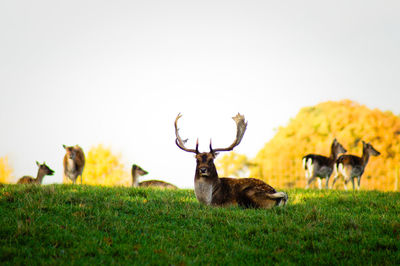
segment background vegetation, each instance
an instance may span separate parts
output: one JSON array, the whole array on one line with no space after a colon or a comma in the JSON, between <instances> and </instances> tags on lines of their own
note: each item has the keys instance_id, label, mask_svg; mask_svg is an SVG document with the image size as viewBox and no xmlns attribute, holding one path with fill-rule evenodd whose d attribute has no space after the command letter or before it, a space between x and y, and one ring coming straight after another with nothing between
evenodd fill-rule
<instances>
[{"instance_id":1,"label":"background vegetation","mask_svg":"<svg viewBox=\"0 0 400 266\"><path fill-rule=\"evenodd\" d=\"M361 189L398 190L399 182L400 150L400 117L388 111L384 112L377 109L372 110L364 106L348 100L336 102L324 102L312 107L306 107L301 109L295 118L291 119L288 124L277 129L277 133L258 153L256 157L244 162L236 160L228 154L221 158L221 164L225 165L234 164L233 169L245 169L250 165L250 176L261 178L276 187L305 187L304 172L302 166L302 157L307 154L314 153L329 156L331 143L335 137L348 150L348 154L362 155L362 140L369 142L382 154L378 157L371 157L361 182ZM338 187L343 188L343 182L337 181Z\"/></svg>"},{"instance_id":2,"label":"background vegetation","mask_svg":"<svg viewBox=\"0 0 400 266\"><path fill-rule=\"evenodd\" d=\"M248 173L249 168L251 164L247 156L242 154L239 154L235 152L230 152L225 154L221 158L217 157L218 158L216 161L216 166L218 173L220 177L243 177L247 175Z\"/></svg>"},{"instance_id":3,"label":"background vegetation","mask_svg":"<svg viewBox=\"0 0 400 266\"><path fill-rule=\"evenodd\" d=\"M3 157L0 157L0 183L11 183L12 179L12 169L9 164L7 155Z\"/></svg>"},{"instance_id":4,"label":"background vegetation","mask_svg":"<svg viewBox=\"0 0 400 266\"><path fill-rule=\"evenodd\" d=\"M198 203L192 190L167 191L136 188L65 185L32 186L26 185L1 185L0 190L0 265L43 265L47 264L90 265L109 264L162 265L231 265L286 264L308 265L313 264L350 265L400 265L400 204L400 194L391 192L363 191L357 193L334 190L288 190L290 204L285 207L268 210L243 209L235 207L225 208L210 207Z\"/></svg>"}]
</instances>

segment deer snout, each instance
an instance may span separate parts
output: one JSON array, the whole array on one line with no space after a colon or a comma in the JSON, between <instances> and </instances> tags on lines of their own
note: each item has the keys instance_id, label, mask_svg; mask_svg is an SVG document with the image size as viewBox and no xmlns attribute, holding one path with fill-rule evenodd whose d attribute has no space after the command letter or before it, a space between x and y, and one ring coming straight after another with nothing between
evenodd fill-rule
<instances>
[{"instance_id":1,"label":"deer snout","mask_svg":"<svg viewBox=\"0 0 400 266\"><path fill-rule=\"evenodd\" d=\"M208 169L204 167L199 169L201 174L207 174L208 170Z\"/></svg>"}]
</instances>

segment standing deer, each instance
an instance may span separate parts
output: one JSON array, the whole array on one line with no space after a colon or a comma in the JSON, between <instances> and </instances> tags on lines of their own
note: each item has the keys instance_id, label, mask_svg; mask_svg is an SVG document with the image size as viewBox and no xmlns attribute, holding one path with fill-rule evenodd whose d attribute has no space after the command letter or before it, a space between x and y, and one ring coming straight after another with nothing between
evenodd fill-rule
<instances>
[{"instance_id":1,"label":"standing deer","mask_svg":"<svg viewBox=\"0 0 400 266\"><path fill-rule=\"evenodd\" d=\"M82 183L82 173L84 168L85 162L85 156L83 151L82 148L77 145L73 146L69 146L63 145L63 146L66 151L66 153L63 160L64 171L64 175L70 179L75 185L77 177L80 176L81 178L81 185Z\"/></svg>"},{"instance_id":2,"label":"standing deer","mask_svg":"<svg viewBox=\"0 0 400 266\"><path fill-rule=\"evenodd\" d=\"M44 176L48 175L50 176L54 174L54 171L48 167L45 163L41 164L40 163L36 161L37 166L39 167L36 179L30 176L24 176L18 180L17 184L42 184L42 183Z\"/></svg>"},{"instance_id":3,"label":"standing deer","mask_svg":"<svg viewBox=\"0 0 400 266\"><path fill-rule=\"evenodd\" d=\"M309 186L316 178L318 181L319 189L323 188L322 187L322 179L325 178L326 180L326 189L330 188L329 187L329 180L334 168L334 165L340 153L346 153L346 150L335 138L332 143L331 148L331 153L329 157L324 156L315 154L309 154L303 157L303 168L305 169L306 185L306 190Z\"/></svg>"},{"instance_id":4,"label":"standing deer","mask_svg":"<svg viewBox=\"0 0 400 266\"><path fill-rule=\"evenodd\" d=\"M347 184L350 180L353 186L353 190L355 190L354 178L357 178L357 190L361 189L360 188L361 177L369 160L369 156L379 156L380 154L370 143L366 143L362 141L363 146L363 150L362 157L360 157L353 155L343 155L339 157L335 165L335 176L333 180L332 189L339 176L343 176L344 180L344 187L347 191Z\"/></svg>"},{"instance_id":5,"label":"standing deer","mask_svg":"<svg viewBox=\"0 0 400 266\"><path fill-rule=\"evenodd\" d=\"M168 189L176 189L178 188L174 185L163 181L157 180L152 180L144 181L139 183L138 181L138 177L141 176L148 174L148 172L144 170L139 166L133 163L132 168L132 187L154 187Z\"/></svg>"},{"instance_id":6,"label":"standing deer","mask_svg":"<svg viewBox=\"0 0 400 266\"><path fill-rule=\"evenodd\" d=\"M238 205L242 207L263 208L267 209L276 206L285 205L288 200L287 194L283 192L276 192L276 190L261 180L253 178L219 178L214 162L218 152L229 151L233 150L241 141L246 130L247 124L243 115L238 114L232 119L235 121L237 128L236 138L232 144L226 148L213 149L210 140L210 152L204 152L200 153L198 149L198 139L195 149L190 149L184 146L187 140L182 140L178 133L179 130L177 126L178 119L182 117L180 113L176 118L175 123L176 145L181 149L187 152L195 153L196 163L196 167L194 181L195 194L198 201L206 205L221 206Z\"/></svg>"}]
</instances>

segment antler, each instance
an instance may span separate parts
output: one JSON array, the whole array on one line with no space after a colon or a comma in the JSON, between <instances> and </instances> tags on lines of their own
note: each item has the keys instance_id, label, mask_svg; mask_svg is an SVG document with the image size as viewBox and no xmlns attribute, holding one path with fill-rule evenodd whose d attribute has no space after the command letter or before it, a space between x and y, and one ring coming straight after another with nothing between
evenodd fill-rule
<instances>
[{"instance_id":1,"label":"antler","mask_svg":"<svg viewBox=\"0 0 400 266\"><path fill-rule=\"evenodd\" d=\"M197 154L199 153L198 148L198 139L196 142L196 149L189 149L185 147L185 143L189 140L188 139L182 140L178 132L179 130L177 126L177 121L183 116L179 113L176 118L174 123L175 127L176 141L175 141L177 146L181 149L188 152L192 152Z\"/></svg>"},{"instance_id":2,"label":"antler","mask_svg":"<svg viewBox=\"0 0 400 266\"><path fill-rule=\"evenodd\" d=\"M233 150L233 148L240 144L247 127L247 122L245 121L245 117L239 113L234 117L231 118L235 121L235 122L237 126L237 132L235 141L229 146L230 147L224 148L212 149L211 141L210 144L210 151L212 152L229 151Z\"/></svg>"}]
</instances>

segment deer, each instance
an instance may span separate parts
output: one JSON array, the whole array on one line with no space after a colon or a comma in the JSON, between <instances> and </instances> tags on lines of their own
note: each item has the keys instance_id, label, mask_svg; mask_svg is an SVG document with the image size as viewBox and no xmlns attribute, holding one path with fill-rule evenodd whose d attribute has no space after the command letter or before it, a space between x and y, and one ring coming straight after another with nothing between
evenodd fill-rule
<instances>
[{"instance_id":1,"label":"deer","mask_svg":"<svg viewBox=\"0 0 400 266\"><path fill-rule=\"evenodd\" d=\"M219 152L231 151L240 144L247 127L247 123L244 116L239 113L234 117L232 117L236 124L236 137L232 144L225 148L220 148L214 149L210 139L209 152L199 152L199 142L197 138L195 149L191 149L184 146L188 139L184 140L180 137L177 122L182 116L179 112L175 120L175 132L176 138L175 143L181 150L195 154L196 166L194 180L194 190L197 200L201 203L210 206L222 207L229 206L239 206L245 208L258 208L269 209L275 206L285 206L288 200L288 195L284 192L278 192L272 187L261 180L254 178L241 178L219 177L215 166L214 161Z\"/></svg>"},{"instance_id":2,"label":"deer","mask_svg":"<svg viewBox=\"0 0 400 266\"><path fill-rule=\"evenodd\" d=\"M332 188L339 177L342 176L344 179L344 187L347 191L347 183L351 180L353 187L353 191L355 190L355 186L354 179L357 178L357 190L360 190L361 177L363 174L367 164L370 156L379 156L380 152L378 151L369 143L362 141L363 147L363 152L361 157L353 155L341 155L337 160L335 167L335 174L332 185Z\"/></svg>"},{"instance_id":3,"label":"deer","mask_svg":"<svg viewBox=\"0 0 400 266\"><path fill-rule=\"evenodd\" d=\"M143 176L148 174L148 172L144 170L139 166L133 163L132 168L132 187L148 187L164 189L176 189L178 188L174 185L167 182L162 181L158 180L151 180L145 181L138 183L138 178L139 176Z\"/></svg>"},{"instance_id":4,"label":"deer","mask_svg":"<svg viewBox=\"0 0 400 266\"><path fill-rule=\"evenodd\" d=\"M46 175L52 176L54 173L54 171L48 167L45 163L41 164L37 161L36 162L37 166L39 167L36 179L30 176L24 176L19 179L17 183L18 184L36 184L41 185L43 180Z\"/></svg>"},{"instance_id":5,"label":"deer","mask_svg":"<svg viewBox=\"0 0 400 266\"><path fill-rule=\"evenodd\" d=\"M325 188L329 190L329 180L332 173L334 169L334 165L336 161L341 153L346 153L347 151L335 138L331 145L331 152L329 157L324 156L316 154L308 154L302 158L303 162L303 167L305 171L306 183L306 189L308 189L311 183L317 178L319 189L322 189L322 179L325 178L326 182Z\"/></svg>"},{"instance_id":6,"label":"deer","mask_svg":"<svg viewBox=\"0 0 400 266\"><path fill-rule=\"evenodd\" d=\"M85 164L85 156L83 151L82 148L77 145L73 146L69 146L63 145L64 150L65 149L66 153L63 160L64 173L65 177L69 178L73 183L74 185L79 175L81 178L81 185L82 183L82 174Z\"/></svg>"}]
</instances>

